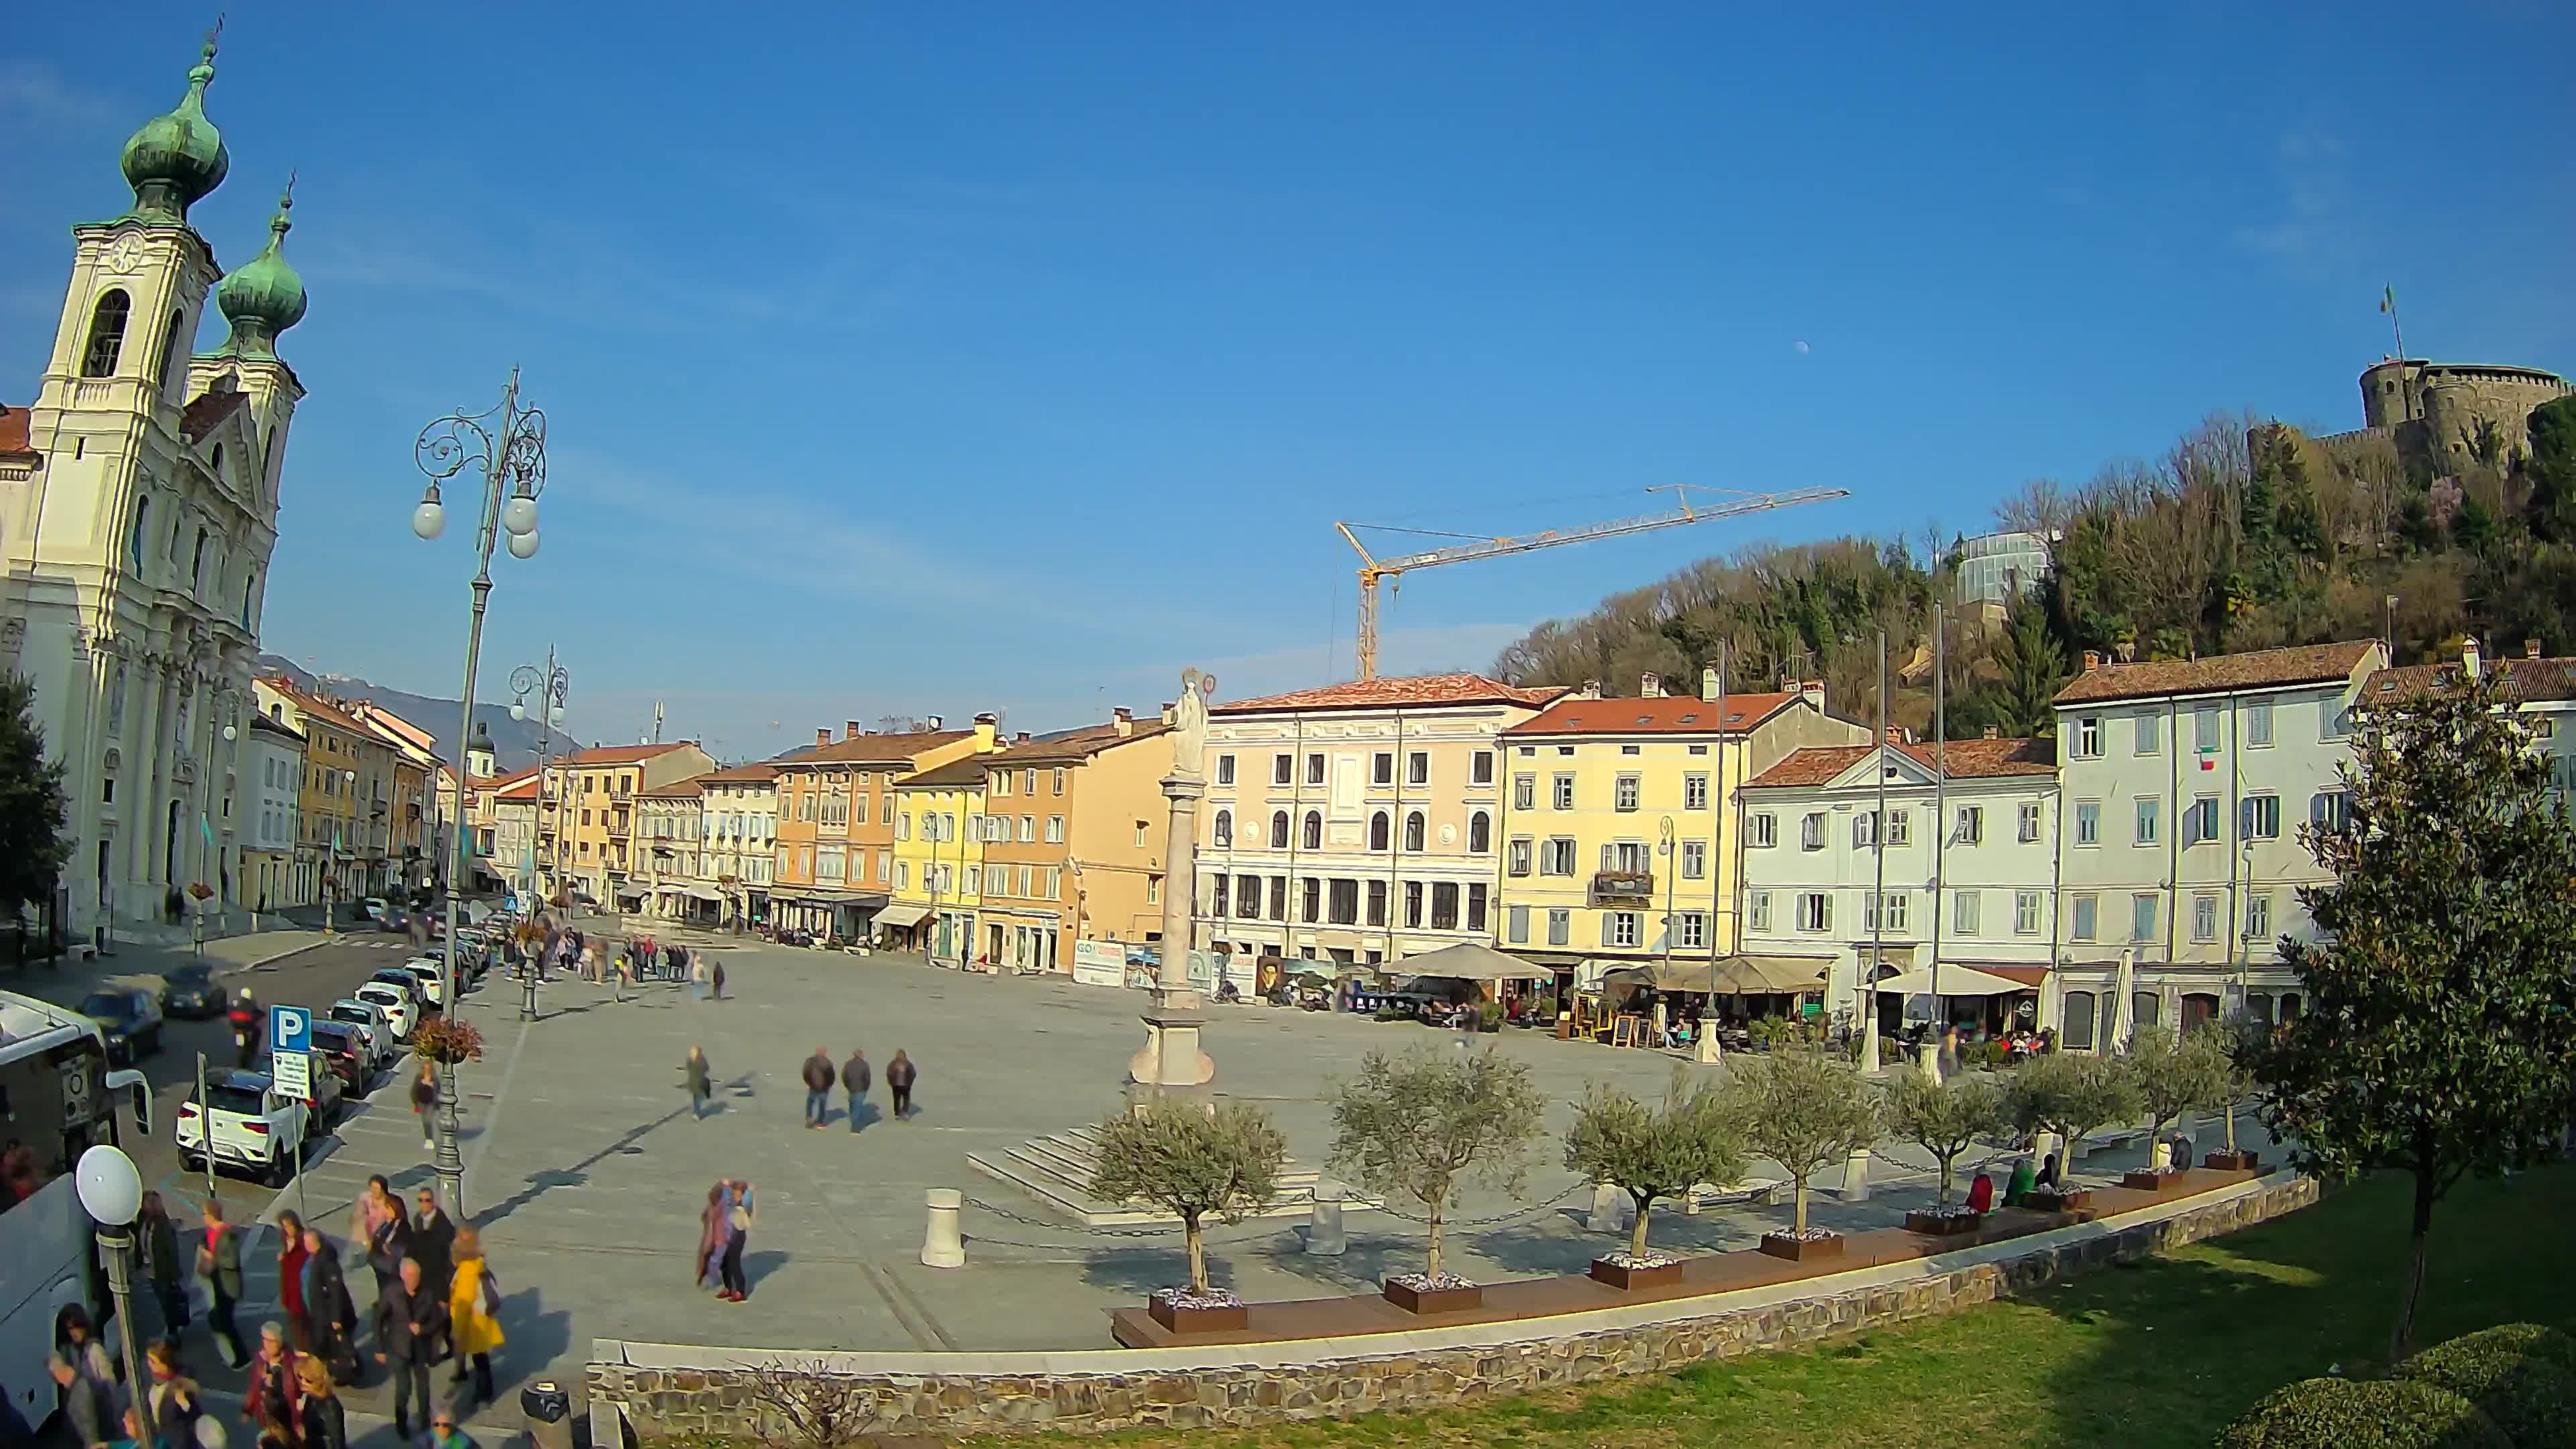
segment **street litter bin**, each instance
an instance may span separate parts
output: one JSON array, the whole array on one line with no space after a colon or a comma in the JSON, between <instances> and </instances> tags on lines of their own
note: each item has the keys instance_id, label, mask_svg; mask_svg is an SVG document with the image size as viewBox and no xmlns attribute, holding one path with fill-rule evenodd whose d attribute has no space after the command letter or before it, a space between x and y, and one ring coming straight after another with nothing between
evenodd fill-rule
<instances>
[{"instance_id":1,"label":"street litter bin","mask_svg":"<svg viewBox=\"0 0 2576 1449\"><path fill-rule=\"evenodd\" d=\"M529 1438L537 1449L572 1449L573 1429L570 1418L571 1403L569 1394L556 1381L540 1380L532 1383L521 1391L520 1402Z\"/></svg>"}]
</instances>

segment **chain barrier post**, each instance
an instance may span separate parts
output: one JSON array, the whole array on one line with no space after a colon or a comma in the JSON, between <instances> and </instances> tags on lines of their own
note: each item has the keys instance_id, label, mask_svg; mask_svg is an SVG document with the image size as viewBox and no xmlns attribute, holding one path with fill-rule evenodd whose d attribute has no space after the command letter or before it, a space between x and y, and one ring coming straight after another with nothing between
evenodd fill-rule
<instances>
[{"instance_id":1,"label":"chain barrier post","mask_svg":"<svg viewBox=\"0 0 2576 1449\"><path fill-rule=\"evenodd\" d=\"M1339 1182L1319 1179L1313 1190L1309 1229L1304 1251L1306 1255L1339 1257L1348 1250L1343 1218L1345 1189Z\"/></svg>"},{"instance_id":2,"label":"chain barrier post","mask_svg":"<svg viewBox=\"0 0 2576 1449\"><path fill-rule=\"evenodd\" d=\"M964 1266L966 1260L960 1224L960 1212L963 1194L955 1189L933 1188L926 1191L927 1220L925 1239L919 1260L925 1265L936 1268L956 1268Z\"/></svg>"}]
</instances>

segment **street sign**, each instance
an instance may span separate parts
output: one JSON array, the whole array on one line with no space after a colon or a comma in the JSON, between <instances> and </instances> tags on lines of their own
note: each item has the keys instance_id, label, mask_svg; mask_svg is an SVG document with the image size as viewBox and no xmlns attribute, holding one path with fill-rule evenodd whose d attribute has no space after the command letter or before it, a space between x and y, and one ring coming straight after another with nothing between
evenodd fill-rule
<instances>
[{"instance_id":1,"label":"street sign","mask_svg":"<svg viewBox=\"0 0 2576 1449\"><path fill-rule=\"evenodd\" d=\"M308 1009L293 1006L277 1005L271 1007L269 1027L272 1046L279 1053L304 1053L311 1049L310 1027L311 1019Z\"/></svg>"},{"instance_id":2,"label":"street sign","mask_svg":"<svg viewBox=\"0 0 2576 1449\"><path fill-rule=\"evenodd\" d=\"M278 1049L272 1052L272 1077L275 1088L281 1093L297 1100L310 1102L312 1096L311 1073L311 1056L307 1051Z\"/></svg>"}]
</instances>

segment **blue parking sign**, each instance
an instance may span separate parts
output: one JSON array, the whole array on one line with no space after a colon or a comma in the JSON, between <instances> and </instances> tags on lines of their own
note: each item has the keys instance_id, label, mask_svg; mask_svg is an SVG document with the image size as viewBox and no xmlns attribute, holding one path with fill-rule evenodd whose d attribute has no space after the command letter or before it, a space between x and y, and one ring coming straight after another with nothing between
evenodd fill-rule
<instances>
[{"instance_id":1,"label":"blue parking sign","mask_svg":"<svg viewBox=\"0 0 2576 1449\"><path fill-rule=\"evenodd\" d=\"M311 1018L309 1010L294 1006L276 1005L271 1007L270 1032L272 1049L282 1052L305 1052L311 1050Z\"/></svg>"}]
</instances>

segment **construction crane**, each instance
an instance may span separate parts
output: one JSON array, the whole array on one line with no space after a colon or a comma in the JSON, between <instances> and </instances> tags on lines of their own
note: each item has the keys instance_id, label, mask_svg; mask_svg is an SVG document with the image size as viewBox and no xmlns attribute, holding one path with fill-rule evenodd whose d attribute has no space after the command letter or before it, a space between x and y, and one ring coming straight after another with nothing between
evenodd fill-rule
<instances>
[{"instance_id":1,"label":"construction crane","mask_svg":"<svg viewBox=\"0 0 2576 1449\"><path fill-rule=\"evenodd\" d=\"M1575 528L1499 537L1336 521L1335 527L1360 557L1356 654L1359 679L1375 678L1378 644L1378 590L1381 580L1396 579L1408 571L1698 523L1850 496L1847 489L1822 487L1767 494L1750 494L1691 485L1664 485L1645 492L1674 492L1680 505L1674 511L1619 519ZM1460 539L1466 541L1403 556L1382 559L1374 556L1353 530L1362 528ZM1729 495L1724 502L1694 508L1688 496L1692 490Z\"/></svg>"}]
</instances>

